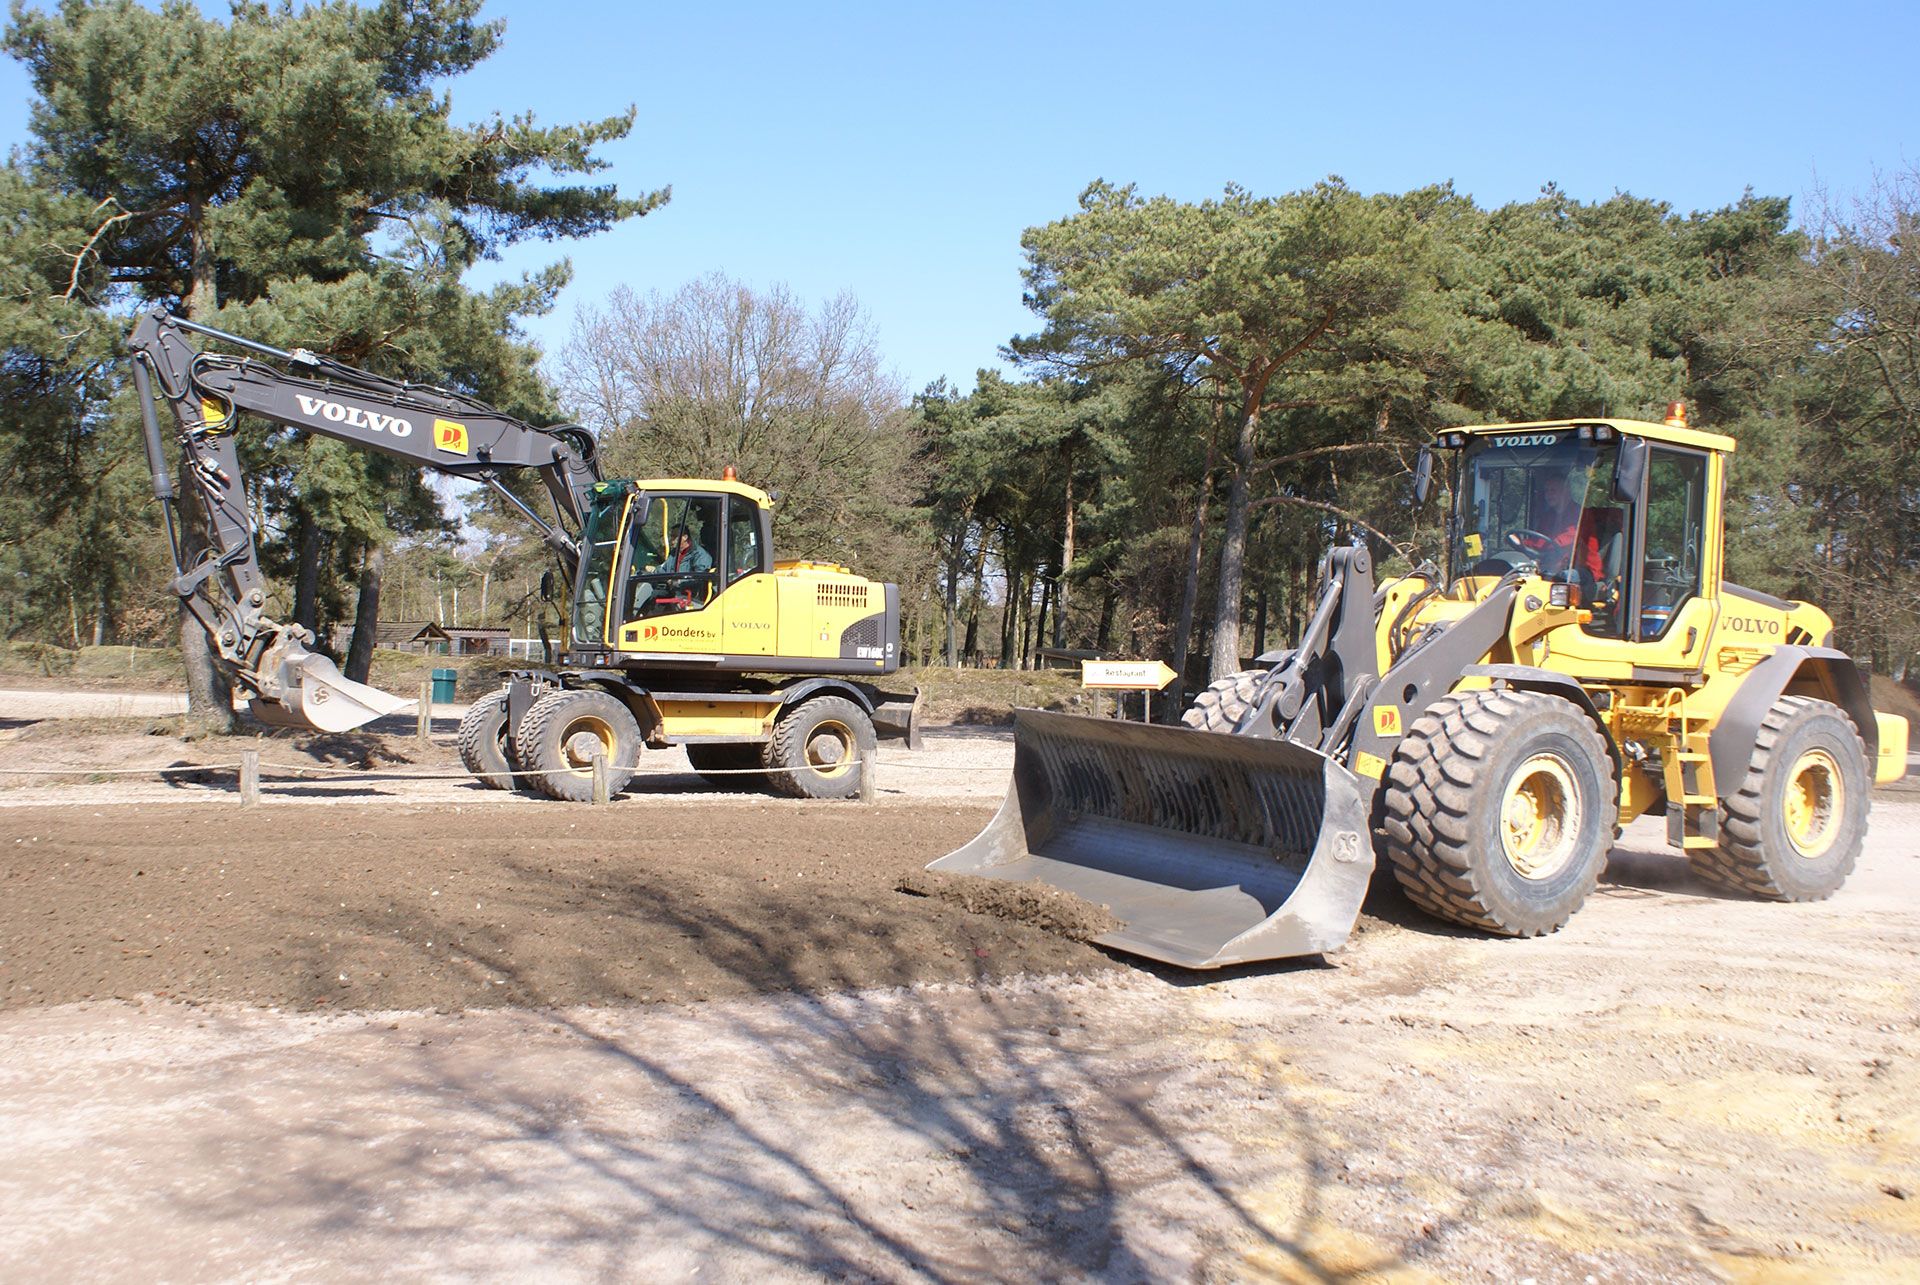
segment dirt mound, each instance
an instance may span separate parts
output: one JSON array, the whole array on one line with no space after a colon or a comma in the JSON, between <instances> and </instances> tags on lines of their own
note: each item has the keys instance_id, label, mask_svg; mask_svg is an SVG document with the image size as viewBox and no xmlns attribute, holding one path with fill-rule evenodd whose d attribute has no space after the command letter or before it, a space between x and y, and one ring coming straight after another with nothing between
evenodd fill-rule
<instances>
[{"instance_id":1,"label":"dirt mound","mask_svg":"<svg viewBox=\"0 0 1920 1285\"><path fill-rule=\"evenodd\" d=\"M423 808L350 804L246 808L0 808L0 1008L141 995L325 1009L402 1009L675 1002L776 991L823 993L933 981L956 982L1026 973L1080 973L1118 967L1106 955L1023 921L968 914L947 902L901 897L893 888L910 872L979 831L986 808L887 809L765 801L696 809L577 808L545 803Z\"/></svg>"},{"instance_id":2,"label":"dirt mound","mask_svg":"<svg viewBox=\"0 0 1920 1285\"><path fill-rule=\"evenodd\" d=\"M897 891L953 904L972 914L985 915L1026 924L1075 941L1087 942L1123 926L1106 908L1064 891L1032 883L1018 883L919 870L910 873L896 883Z\"/></svg>"}]
</instances>

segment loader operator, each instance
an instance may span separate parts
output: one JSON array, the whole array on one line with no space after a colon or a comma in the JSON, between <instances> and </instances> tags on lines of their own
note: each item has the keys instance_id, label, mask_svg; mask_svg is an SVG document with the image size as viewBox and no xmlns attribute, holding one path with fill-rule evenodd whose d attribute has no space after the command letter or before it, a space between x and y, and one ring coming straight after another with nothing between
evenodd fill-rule
<instances>
[{"instance_id":1,"label":"loader operator","mask_svg":"<svg viewBox=\"0 0 1920 1285\"><path fill-rule=\"evenodd\" d=\"M1600 540L1601 510L1586 509L1573 501L1566 474L1556 471L1548 471L1541 474L1536 506L1537 534L1547 537L1544 541L1523 538L1522 542L1535 557L1543 571L1575 570L1590 573L1596 585L1605 579L1605 567Z\"/></svg>"}]
</instances>

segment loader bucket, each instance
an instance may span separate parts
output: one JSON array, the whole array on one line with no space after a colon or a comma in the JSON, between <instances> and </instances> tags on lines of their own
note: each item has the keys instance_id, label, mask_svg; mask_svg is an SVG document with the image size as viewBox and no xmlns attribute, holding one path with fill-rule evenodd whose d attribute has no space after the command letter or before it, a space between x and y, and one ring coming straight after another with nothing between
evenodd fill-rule
<instances>
[{"instance_id":1,"label":"loader bucket","mask_svg":"<svg viewBox=\"0 0 1920 1285\"><path fill-rule=\"evenodd\" d=\"M381 717L399 712L417 703L346 678L329 658L307 651L297 643L285 643L274 671L279 691L277 698L264 693L255 695L249 708L255 717L266 724L332 733L350 730Z\"/></svg>"},{"instance_id":2,"label":"loader bucket","mask_svg":"<svg viewBox=\"0 0 1920 1285\"><path fill-rule=\"evenodd\" d=\"M1371 785L1321 753L1293 742L1023 710L1017 712L1012 786L996 818L972 842L930 864L929 870L1020 882L1036 881L1106 907L1123 926L1093 940L1113 949L1195 969L1329 952L1346 942L1367 891L1374 862L1368 824Z\"/></svg>"}]
</instances>

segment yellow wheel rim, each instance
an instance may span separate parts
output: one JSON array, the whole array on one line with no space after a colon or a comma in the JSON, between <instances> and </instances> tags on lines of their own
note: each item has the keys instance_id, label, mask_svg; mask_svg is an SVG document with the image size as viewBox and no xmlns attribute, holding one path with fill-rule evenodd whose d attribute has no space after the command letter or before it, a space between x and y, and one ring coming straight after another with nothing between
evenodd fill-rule
<instances>
[{"instance_id":1,"label":"yellow wheel rim","mask_svg":"<svg viewBox=\"0 0 1920 1285\"><path fill-rule=\"evenodd\" d=\"M851 728L836 720L822 720L808 735L805 751L807 765L818 775L824 778L837 778L852 770L856 757L857 741Z\"/></svg>"},{"instance_id":2,"label":"yellow wheel rim","mask_svg":"<svg viewBox=\"0 0 1920 1285\"><path fill-rule=\"evenodd\" d=\"M577 776L591 777L592 759L596 753L604 757L611 768L615 763L616 738L612 727L598 716L581 716L568 721L564 727L560 742L561 755L569 772Z\"/></svg>"},{"instance_id":3,"label":"yellow wheel rim","mask_svg":"<svg viewBox=\"0 0 1920 1285\"><path fill-rule=\"evenodd\" d=\"M1561 872L1573 857L1581 827L1580 800L1567 763L1557 755L1541 752L1524 761L1509 779L1501 806L1500 833L1504 856L1518 875L1531 880L1545 880Z\"/></svg>"},{"instance_id":4,"label":"yellow wheel rim","mask_svg":"<svg viewBox=\"0 0 1920 1285\"><path fill-rule=\"evenodd\" d=\"M1844 786L1837 762L1825 749L1810 749L1801 755L1789 772L1782 802L1782 817L1788 840L1800 857L1811 859L1821 857L1832 847L1838 835L1844 803Z\"/></svg>"}]
</instances>

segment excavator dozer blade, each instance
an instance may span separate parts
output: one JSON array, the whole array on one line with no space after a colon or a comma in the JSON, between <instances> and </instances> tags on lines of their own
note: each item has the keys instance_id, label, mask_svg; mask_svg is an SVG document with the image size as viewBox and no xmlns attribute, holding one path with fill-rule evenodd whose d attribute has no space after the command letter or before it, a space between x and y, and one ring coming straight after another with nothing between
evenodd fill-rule
<instances>
[{"instance_id":1,"label":"excavator dozer blade","mask_svg":"<svg viewBox=\"0 0 1920 1285\"><path fill-rule=\"evenodd\" d=\"M1324 755L1292 742L1024 710L1017 712L1012 787L999 813L980 835L927 869L1020 882L1036 881L1106 907L1122 926L1093 940L1110 948L1193 969L1325 953L1346 942L1368 889L1374 859L1368 831L1372 785Z\"/></svg>"},{"instance_id":2,"label":"excavator dozer blade","mask_svg":"<svg viewBox=\"0 0 1920 1285\"><path fill-rule=\"evenodd\" d=\"M371 686L347 679L327 657L306 651L296 644L286 645L275 669L279 692L278 699L256 694L250 705L253 716L270 725L333 733L355 729L380 717L398 713L416 704L414 700L397 697Z\"/></svg>"}]
</instances>

